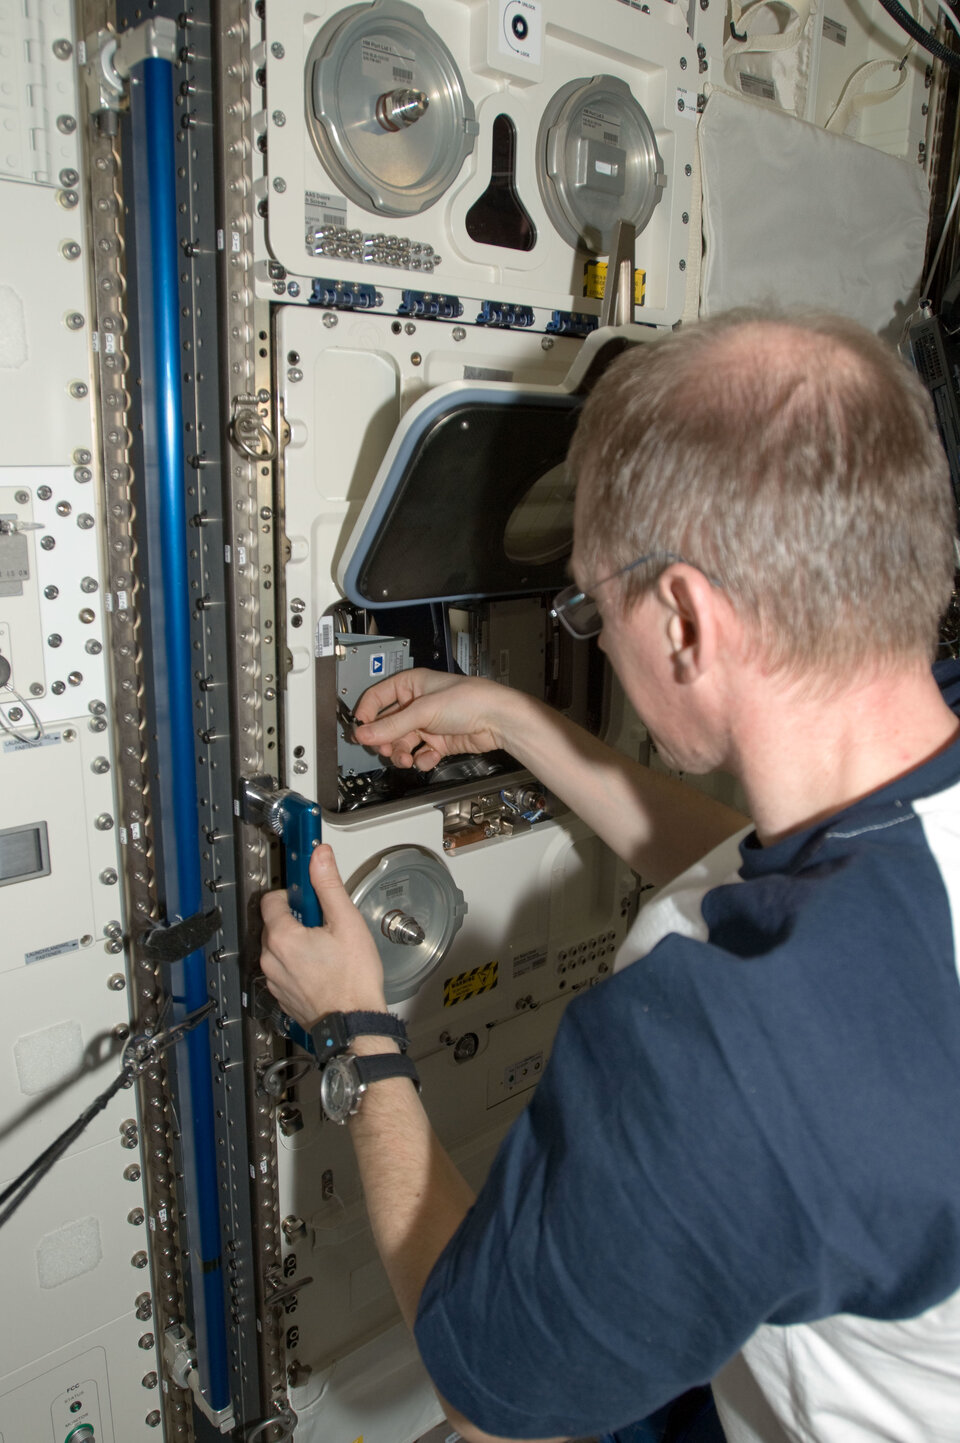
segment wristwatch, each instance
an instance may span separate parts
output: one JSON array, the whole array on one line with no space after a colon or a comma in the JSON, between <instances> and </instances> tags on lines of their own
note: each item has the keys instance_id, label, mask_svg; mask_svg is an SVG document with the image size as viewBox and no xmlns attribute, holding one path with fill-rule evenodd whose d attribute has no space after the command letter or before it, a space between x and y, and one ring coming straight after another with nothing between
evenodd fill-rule
<instances>
[{"instance_id":1,"label":"wristwatch","mask_svg":"<svg viewBox=\"0 0 960 1443\"><path fill-rule=\"evenodd\" d=\"M372 1083L396 1077L408 1077L420 1089L419 1079L414 1063L408 1056L394 1053L359 1056L347 1053L336 1056L328 1061L321 1074L321 1106L326 1117L335 1123L345 1124L348 1118L357 1112L363 1094Z\"/></svg>"},{"instance_id":2,"label":"wristwatch","mask_svg":"<svg viewBox=\"0 0 960 1443\"><path fill-rule=\"evenodd\" d=\"M358 1011L349 1013L331 1012L320 1018L311 1031L311 1035L318 1063L323 1068L328 1060L346 1052L351 1042L359 1036L379 1036L393 1038L405 1052L408 1044L407 1032L402 1020L389 1012Z\"/></svg>"}]
</instances>

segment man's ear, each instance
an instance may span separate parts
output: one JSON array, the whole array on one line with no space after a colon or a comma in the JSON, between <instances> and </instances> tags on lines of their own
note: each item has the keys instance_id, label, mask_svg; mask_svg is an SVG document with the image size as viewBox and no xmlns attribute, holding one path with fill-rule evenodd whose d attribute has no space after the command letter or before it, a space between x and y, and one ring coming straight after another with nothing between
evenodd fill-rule
<instances>
[{"instance_id":1,"label":"man's ear","mask_svg":"<svg viewBox=\"0 0 960 1443\"><path fill-rule=\"evenodd\" d=\"M716 661L721 621L718 610L719 592L698 569L683 563L674 563L662 574L655 585L665 635L676 680L687 684L697 681L709 671Z\"/></svg>"}]
</instances>

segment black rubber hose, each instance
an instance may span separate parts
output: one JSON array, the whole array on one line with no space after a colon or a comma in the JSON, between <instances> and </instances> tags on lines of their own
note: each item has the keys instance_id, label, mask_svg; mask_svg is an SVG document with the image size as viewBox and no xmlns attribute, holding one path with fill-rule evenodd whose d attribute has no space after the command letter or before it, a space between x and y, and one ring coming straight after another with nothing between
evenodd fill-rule
<instances>
[{"instance_id":1,"label":"black rubber hose","mask_svg":"<svg viewBox=\"0 0 960 1443\"><path fill-rule=\"evenodd\" d=\"M880 0L880 4L887 12L922 48L954 69L960 71L960 55L947 47L933 37L929 33L898 0Z\"/></svg>"}]
</instances>

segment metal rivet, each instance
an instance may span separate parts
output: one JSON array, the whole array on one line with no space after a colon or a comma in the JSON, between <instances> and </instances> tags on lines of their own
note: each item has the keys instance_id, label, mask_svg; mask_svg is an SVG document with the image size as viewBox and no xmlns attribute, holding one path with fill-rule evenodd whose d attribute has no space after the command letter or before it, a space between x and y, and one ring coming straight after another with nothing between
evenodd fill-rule
<instances>
[{"instance_id":1,"label":"metal rivet","mask_svg":"<svg viewBox=\"0 0 960 1443\"><path fill-rule=\"evenodd\" d=\"M411 363L414 367L418 367L422 362L422 355L418 352L413 352L410 357Z\"/></svg>"},{"instance_id":2,"label":"metal rivet","mask_svg":"<svg viewBox=\"0 0 960 1443\"><path fill-rule=\"evenodd\" d=\"M85 607L78 613L80 621L84 624L90 624L95 620L96 614L91 608Z\"/></svg>"},{"instance_id":3,"label":"metal rivet","mask_svg":"<svg viewBox=\"0 0 960 1443\"><path fill-rule=\"evenodd\" d=\"M58 130L63 134L68 135L74 133L77 127L77 122L75 117L65 114L58 117L56 122Z\"/></svg>"},{"instance_id":4,"label":"metal rivet","mask_svg":"<svg viewBox=\"0 0 960 1443\"><path fill-rule=\"evenodd\" d=\"M467 333L465 328L461 326L455 326L452 332L452 337L455 342L459 342L465 339Z\"/></svg>"},{"instance_id":5,"label":"metal rivet","mask_svg":"<svg viewBox=\"0 0 960 1443\"><path fill-rule=\"evenodd\" d=\"M323 325L327 328L333 328L337 326L339 318L335 313L328 311L323 314Z\"/></svg>"},{"instance_id":6,"label":"metal rivet","mask_svg":"<svg viewBox=\"0 0 960 1443\"><path fill-rule=\"evenodd\" d=\"M61 735L64 742L72 743L76 739L77 733L73 728L65 728Z\"/></svg>"},{"instance_id":7,"label":"metal rivet","mask_svg":"<svg viewBox=\"0 0 960 1443\"><path fill-rule=\"evenodd\" d=\"M303 371L296 367L288 368L287 375L288 380L292 383L296 383L302 381L303 377Z\"/></svg>"}]
</instances>

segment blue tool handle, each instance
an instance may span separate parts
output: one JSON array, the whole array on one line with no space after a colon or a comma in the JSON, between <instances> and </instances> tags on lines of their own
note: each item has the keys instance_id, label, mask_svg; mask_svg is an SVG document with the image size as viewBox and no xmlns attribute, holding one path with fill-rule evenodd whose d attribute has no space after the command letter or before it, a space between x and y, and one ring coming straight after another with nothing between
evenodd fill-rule
<instances>
[{"instance_id":1,"label":"blue tool handle","mask_svg":"<svg viewBox=\"0 0 960 1443\"><path fill-rule=\"evenodd\" d=\"M321 840L321 810L317 804L295 793L288 793L281 803L282 835L285 854L288 901L292 912L305 926L322 926L322 911L309 878L309 868L312 852Z\"/></svg>"}]
</instances>

